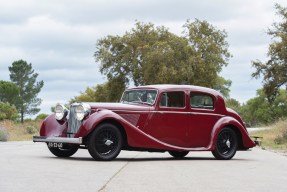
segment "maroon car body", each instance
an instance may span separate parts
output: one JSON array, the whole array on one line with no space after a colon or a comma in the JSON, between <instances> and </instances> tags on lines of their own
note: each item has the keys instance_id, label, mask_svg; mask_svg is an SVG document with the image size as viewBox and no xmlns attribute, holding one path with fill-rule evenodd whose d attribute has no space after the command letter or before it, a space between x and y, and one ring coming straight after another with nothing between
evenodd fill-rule
<instances>
[{"instance_id":1,"label":"maroon car body","mask_svg":"<svg viewBox=\"0 0 287 192\"><path fill-rule=\"evenodd\" d=\"M255 143L249 137L245 126L239 115L233 110L226 108L224 100L220 93L212 89L202 87L186 85L150 85L127 89L124 93L120 103L76 103L71 105L70 110L64 109L60 104L58 114L52 114L45 119L40 130L40 136L33 136L34 142L46 142L50 150L55 156L66 157L73 155L79 147L88 149L93 158L100 160L110 160L115 158L119 154L120 150L155 151L162 152L168 151L171 155L178 158L183 157L190 151L212 151L213 155L218 159L231 159L237 150L245 150L254 147ZM78 119L82 117L81 121L75 118L75 113Z\"/></svg>"}]
</instances>

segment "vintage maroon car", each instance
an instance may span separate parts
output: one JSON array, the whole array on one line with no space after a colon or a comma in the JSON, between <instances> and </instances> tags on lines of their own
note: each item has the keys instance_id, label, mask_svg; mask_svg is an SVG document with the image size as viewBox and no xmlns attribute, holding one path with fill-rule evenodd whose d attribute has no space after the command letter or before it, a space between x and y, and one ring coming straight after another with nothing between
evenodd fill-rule
<instances>
[{"instance_id":1,"label":"vintage maroon car","mask_svg":"<svg viewBox=\"0 0 287 192\"><path fill-rule=\"evenodd\" d=\"M40 132L40 136L33 136L33 142L46 142L50 151L55 155L61 157L68 157L72 155L80 148L87 148L92 157L97 160L111 160L117 157L121 150L127 150L157 152L164 152L168 151L173 157L182 158L187 155L190 151L211 151L216 159L231 159L235 154L237 150L246 150L255 146L255 143L249 137L245 126L239 115L234 111L225 107L225 103L223 98L220 93L212 89L202 87L185 85L150 85L127 89L123 94L120 103L73 103L68 111L62 104L57 104L55 108L55 113L47 117L42 124Z\"/></svg>"}]
</instances>

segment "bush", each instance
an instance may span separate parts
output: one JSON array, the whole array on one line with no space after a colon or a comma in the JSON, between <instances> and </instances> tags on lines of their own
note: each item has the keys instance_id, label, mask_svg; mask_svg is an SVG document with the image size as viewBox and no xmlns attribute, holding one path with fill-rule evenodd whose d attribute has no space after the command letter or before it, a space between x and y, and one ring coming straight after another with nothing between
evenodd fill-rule
<instances>
[{"instance_id":1,"label":"bush","mask_svg":"<svg viewBox=\"0 0 287 192\"><path fill-rule=\"evenodd\" d=\"M0 128L0 141L7 141L8 139L8 133L6 129L1 127Z\"/></svg>"},{"instance_id":2,"label":"bush","mask_svg":"<svg viewBox=\"0 0 287 192\"><path fill-rule=\"evenodd\" d=\"M47 114L42 114L44 113L40 114L36 117L36 120L43 120L49 115Z\"/></svg>"},{"instance_id":3,"label":"bush","mask_svg":"<svg viewBox=\"0 0 287 192\"><path fill-rule=\"evenodd\" d=\"M280 131L279 133L274 140L274 143L280 145L286 143L287 143L287 129L286 124L287 126L286 122L287 122L286 120L278 123L280 126Z\"/></svg>"},{"instance_id":4,"label":"bush","mask_svg":"<svg viewBox=\"0 0 287 192\"><path fill-rule=\"evenodd\" d=\"M13 106L12 106L8 103L0 102L0 120L8 119L9 120L15 120L19 117L17 109Z\"/></svg>"},{"instance_id":5,"label":"bush","mask_svg":"<svg viewBox=\"0 0 287 192\"><path fill-rule=\"evenodd\" d=\"M38 132L37 128L34 126L30 126L32 125L26 127L26 132L29 134L34 134Z\"/></svg>"}]
</instances>

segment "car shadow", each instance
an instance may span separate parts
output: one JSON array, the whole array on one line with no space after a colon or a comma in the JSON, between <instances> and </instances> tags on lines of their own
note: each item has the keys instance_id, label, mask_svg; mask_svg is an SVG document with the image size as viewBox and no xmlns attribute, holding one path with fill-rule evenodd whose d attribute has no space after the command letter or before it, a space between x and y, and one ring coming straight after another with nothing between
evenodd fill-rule
<instances>
[{"instance_id":1,"label":"car shadow","mask_svg":"<svg viewBox=\"0 0 287 192\"><path fill-rule=\"evenodd\" d=\"M250 159L243 159L233 158L235 159L224 161L226 160L217 160L213 157L185 157L181 159L179 159L171 157L145 157L147 158L139 157L133 157L127 158L123 157L119 157L111 161L97 161L95 160L91 157L70 157L66 158L56 157L44 157L47 158L60 160L71 161L84 161L103 162L146 162L151 161L149 162L162 161L175 161L173 162L182 161L214 161L223 162L246 161L250 161Z\"/></svg>"}]
</instances>

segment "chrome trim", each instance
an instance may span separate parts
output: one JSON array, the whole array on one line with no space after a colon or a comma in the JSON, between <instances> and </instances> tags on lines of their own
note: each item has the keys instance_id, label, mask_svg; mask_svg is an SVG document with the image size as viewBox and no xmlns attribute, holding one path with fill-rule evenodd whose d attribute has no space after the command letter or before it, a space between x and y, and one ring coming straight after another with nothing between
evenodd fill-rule
<instances>
[{"instance_id":1,"label":"chrome trim","mask_svg":"<svg viewBox=\"0 0 287 192\"><path fill-rule=\"evenodd\" d=\"M82 141L82 137L77 138L73 138L59 137L54 137L38 136L33 136L33 142L46 142L63 143L77 144L81 144L83 143Z\"/></svg>"},{"instance_id":2,"label":"chrome trim","mask_svg":"<svg viewBox=\"0 0 287 192\"><path fill-rule=\"evenodd\" d=\"M150 111L150 113L154 113L167 114L184 114L199 115L207 115L216 116L223 117L227 115L218 114L214 113L205 113L193 112L189 112L181 111L183 112L179 111Z\"/></svg>"},{"instance_id":3,"label":"chrome trim","mask_svg":"<svg viewBox=\"0 0 287 192\"><path fill-rule=\"evenodd\" d=\"M77 133L81 126L82 122L83 121L80 121L75 117L76 115L75 109L76 105L74 104L73 103L70 107L69 117L68 122L68 128L67 130L69 134L68 135L69 138L73 138L74 134Z\"/></svg>"},{"instance_id":4,"label":"chrome trim","mask_svg":"<svg viewBox=\"0 0 287 192\"><path fill-rule=\"evenodd\" d=\"M190 112L190 114L195 115L209 115L214 116L225 117L226 115L219 114L213 113L208 113L194 112Z\"/></svg>"}]
</instances>

